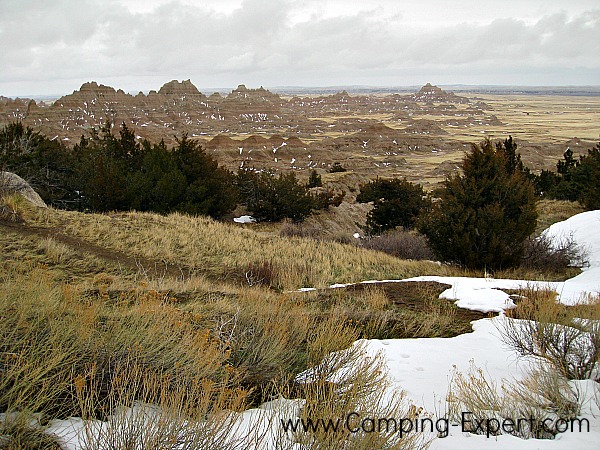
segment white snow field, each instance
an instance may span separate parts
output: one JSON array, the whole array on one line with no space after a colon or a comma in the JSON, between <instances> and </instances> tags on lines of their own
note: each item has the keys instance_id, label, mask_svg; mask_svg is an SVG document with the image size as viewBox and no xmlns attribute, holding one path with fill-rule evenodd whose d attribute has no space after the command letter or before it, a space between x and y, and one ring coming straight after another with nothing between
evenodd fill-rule
<instances>
[{"instance_id":1,"label":"white snow field","mask_svg":"<svg viewBox=\"0 0 600 450\"><path fill-rule=\"evenodd\" d=\"M550 288L557 292L561 303L570 304L588 300L600 293L600 211L592 211L577 215L565 221L553 225L544 232L556 242L569 236L588 251L589 266L578 276L561 283L545 283L523 280L480 279L459 277L419 277L406 280L384 280L397 282L410 281L435 281L452 285L440 296L457 301L458 306L486 312L501 312L498 317L473 321L473 332L452 338L436 338L369 340L357 341L354 345L363 346L365 356L382 355L385 359L390 393L396 390L404 390L408 401L431 415L434 421L445 418L446 406L445 402L451 378L456 371L467 373L471 367L481 368L487 379L500 385L503 380L521 380L529 366L528 362L517 358L515 353L502 344L497 327L502 321L511 320L503 315L502 310L515 306L502 289L513 289L524 286ZM579 419L586 420L582 429L569 429L552 439L523 439L507 434L496 436L477 435L463 432L460 425L448 427L447 436L442 438L430 433L432 449L584 449L600 448L600 412L597 401L593 399L597 383L592 380L570 382L579 389L583 402ZM294 419L298 417L303 400L280 399L234 416L235 429L231 440L250 434L244 442L237 442L241 448L252 448L269 450L282 448L301 449L282 433L279 418ZM83 430L86 425L80 418L54 422L47 431L61 438L63 447L70 450L86 448ZM130 414L143 413L145 407L140 405L136 411L128 410ZM107 427L106 423L97 423L92 426ZM515 421L528 418L513 417ZM185 448L177 445L172 448Z\"/></svg>"}]
</instances>

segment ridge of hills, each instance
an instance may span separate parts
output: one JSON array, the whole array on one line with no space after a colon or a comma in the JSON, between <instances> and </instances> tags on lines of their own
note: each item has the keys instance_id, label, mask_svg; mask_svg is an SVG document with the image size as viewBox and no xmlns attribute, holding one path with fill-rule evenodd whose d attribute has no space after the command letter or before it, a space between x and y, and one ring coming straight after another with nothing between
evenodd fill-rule
<instances>
[{"instance_id":1,"label":"ridge of hills","mask_svg":"<svg viewBox=\"0 0 600 450\"><path fill-rule=\"evenodd\" d=\"M364 175L377 171L380 175L403 176L425 183L440 181L461 157L468 143L481 140L488 129L493 133L508 125L498 117L498 111L480 98L471 98L447 91L428 83L414 94L349 95L345 90L327 95L283 96L263 88L251 89L242 84L228 94L204 94L189 80L166 82L159 90L135 95L93 81L85 83L79 89L48 104L29 99L11 99L0 96L0 126L17 120L53 139L58 139L71 144L107 122L117 127L124 123L135 132L137 138L157 142L162 139L172 145L177 137L185 134L201 142L202 146L230 169L241 167L271 168L282 170L328 169L335 162L343 162L344 167ZM530 142L520 139L524 160L537 169L550 167L566 148L565 143ZM457 132L472 138L468 140L456 138Z\"/></svg>"}]
</instances>

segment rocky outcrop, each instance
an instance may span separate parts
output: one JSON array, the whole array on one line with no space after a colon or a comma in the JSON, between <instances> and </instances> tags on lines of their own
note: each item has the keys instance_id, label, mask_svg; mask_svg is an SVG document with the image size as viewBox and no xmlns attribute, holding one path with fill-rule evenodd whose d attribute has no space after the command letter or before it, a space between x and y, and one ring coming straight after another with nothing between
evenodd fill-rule
<instances>
[{"instance_id":1,"label":"rocky outcrop","mask_svg":"<svg viewBox=\"0 0 600 450\"><path fill-rule=\"evenodd\" d=\"M437 86L427 83L417 93L412 96L412 100L419 102L452 103L466 104L469 103L469 99L465 97L460 97L453 93L446 92Z\"/></svg>"},{"instance_id":2,"label":"rocky outcrop","mask_svg":"<svg viewBox=\"0 0 600 450\"><path fill-rule=\"evenodd\" d=\"M159 95L167 95L184 96L189 95L206 97L191 83L190 79L179 82L177 80L173 80L163 85L158 92Z\"/></svg>"},{"instance_id":3,"label":"rocky outcrop","mask_svg":"<svg viewBox=\"0 0 600 450\"><path fill-rule=\"evenodd\" d=\"M48 207L39 195L26 181L14 173L8 172L0 172L0 194L18 194L22 196L32 204L39 207Z\"/></svg>"}]
</instances>

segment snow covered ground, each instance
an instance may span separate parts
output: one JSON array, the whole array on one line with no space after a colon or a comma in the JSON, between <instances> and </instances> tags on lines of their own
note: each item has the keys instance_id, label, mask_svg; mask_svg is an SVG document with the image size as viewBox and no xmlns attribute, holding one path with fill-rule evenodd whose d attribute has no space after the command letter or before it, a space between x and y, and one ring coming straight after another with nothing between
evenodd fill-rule
<instances>
[{"instance_id":1,"label":"snow covered ground","mask_svg":"<svg viewBox=\"0 0 600 450\"><path fill-rule=\"evenodd\" d=\"M466 374L472 364L482 369L490 381L501 383L503 379L520 379L528 367L527 362L517 360L516 355L502 344L498 334L497 323L508 319L501 315L492 319L484 319L473 322L473 333L446 339L442 338L373 340L367 341L367 351L371 354L382 353L385 357L393 385L399 389L404 389L414 404L421 406L432 415L445 410L443 403L448 391L449 381L454 369ZM600 294L600 211L592 211L577 215L565 221L553 225L544 232L556 242L569 236L587 250L589 264L580 275L561 283L544 283L521 280L474 279L461 277L419 277L401 281L437 281L453 286L441 294L442 298L456 299L458 306L483 311L498 311L514 305L507 295L498 289L514 289L522 286L550 288L558 292L560 303L572 304ZM593 399L594 391L593 381L577 382L585 399L581 417L589 420L591 432L567 432L559 435L553 440L522 439L509 435L491 437L462 433L460 427L451 427L448 437L435 439L430 449L476 449L487 448L510 449L585 449L598 448L600 441L600 411Z\"/></svg>"},{"instance_id":2,"label":"snow covered ground","mask_svg":"<svg viewBox=\"0 0 600 450\"><path fill-rule=\"evenodd\" d=\"M385 358L391 391L398 388L405 391L410 402L436 418L441 419L445 416L445 400L452 375L455 371L467 373L472 365L481 368L488 379L500 384L503 379L520 380L528 367L527 361L517 360L516 355L502 344L497 327L500 322L509 319L501 315L492 319L484 319L473 322L473 332L452 338L393 339L359 341L354 345L363 345L367 355L381 354ZM570 235L578 243L586 247L590 264L580 275L562 283L543 283L521 280L476 279L460 277L419 277L408 280L385 280L398 282L409 281L437 281L451 286L440 297L456 300L458 306L483 311L500 311L514 306L506 294L500 290L522 287L549 287L559 293L559 300L566 304L584 301L600 292L600 210L580 214L550 227L545 233L555 241ZM597 448L600 442L600 410L593 398L595 381L588 380L575 382L580 389L584 402L580 417L589 420L589 429L570 431L560 434L554 440L522 439L507 434L489 437L462 432L460 426L449 426L448 436L434 439L431 449L575 449L579 450ZM253 439L241 447L267 449L282 448L281 436L278 432L279 418L296 418L303 401L282 399L236 415L235 422L241 436L250 430L255 430ZM64 449L77 449L86 447L78 436L85 424L79 419L52 423L49 432L62 437ZM287 440L288 448L299 448Z\"/></svg>"}]
</instances>

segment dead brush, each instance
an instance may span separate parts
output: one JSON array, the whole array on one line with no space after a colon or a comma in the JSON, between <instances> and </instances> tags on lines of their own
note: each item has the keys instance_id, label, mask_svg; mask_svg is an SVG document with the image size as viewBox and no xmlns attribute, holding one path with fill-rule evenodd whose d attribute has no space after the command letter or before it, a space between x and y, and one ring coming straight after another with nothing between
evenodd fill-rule
<instances>
[{"instance_id":1,"label":"dead brush","mask_svg":"<svg viewBox=\"0 0 600 450\"><path fill-rule=\"evenodd\" d=\"M383 234L380 236L370 237L361 241L362 247L383 252L401 259L420 260L433 260L435 256L429 247L428 242L426 237L416 232L400 230L393 230Z\"/></svg>"},{"instance_id":2,"label":"dead brush","mask_svg":"<svg viewBox=\"0 0 600 450\"><path fill-rule=\"evenodd\" d=\"M97 394L100 388L96 383L102 376L92 364L86 371L73 377L73 389L85 422L83 437L83 446L90 449L123 448L163 449L168 448L202 449L225 448L243 448L244 435L235 436L235 412L245 408L246 394L243 390L223 389L222 385L228 385L227 380L221 385L208 379L186 379L175 378L160 370L151 370L144 364L139 364L135 358L128 358L115 368L107 393L103 398L98 398Z\"/></svg>"},{"instance_id":3,"label":"dead brush","mask_svg":"<svg viewBox=\"0 0 600 450\"><path fill-rule=\"evenodd\" d=\"M580 393L558 372L551 366L532 366L522 380L503 380L500 384L487 378L483 371L472 363L467 374L456 371L453 373L447 398L447 416L452 423L461 423L463 411L468 411L473 415L468 418L472 424L487 422L493 424L502 423L506 420L512 420L516 417L531 419L526 421L524 426L514 427L510 430L495 429L491 427L487 430L475 427L464 430L477 434L489 431L492 436L504 433L512 434L521 438L552 439L559 432L551 426L543 426L544 419L554 419L551 423L560 418L568 420L576 418L581 408Z\"/></svg>"},{"instance_id":4,"label":"dead brush","mask_svg":"<svg viewBox=\"0 0 600 450\"><path fill-rule=\"evenodd\" d=\"M50 436L44 432L44 428L39 422L39 416L33 415L27 412L21 412L14 414L8 414L0 423L0 449L25 449L48 450L61 450L61 447L54 436Z\"/></svg>"},{"instance_id":5,"label":"dead brush","mask_svg":"<svg viewBox=\"0 0 600 450\"><path fill-rule=\"evenodd\" d=\"M549 363L567 379L589 379L595 372L600 356L600 322L597 320L600 314L600 303L597 299L585 306L569 307L557 303L555 292L533 289L527 289L520 293L524 298L510 314L513 319L508 319L499 323L498 328L504 343L523 357L530 357ZM582 311L589 315L582 319Z\"/></svg>"},{"instance_id":6,"label":"dead brush","mask_svg":"<svg viewBox=\"0 0 600 450\"><path fill-rule=\"evenodd\" d=\"M567 237L556 243L550 240L546 235L543 234L537 237L531 237L525 241L525 250L522 258L521 265L523 269L531 271L536 270L545 273L554 273L559 274L566 273L569 268L583 268L587 263L587 256L585 252L581 247L577 245L572 236Z\"/></svg>"},{"instance_id":7,"label":"dead brush","mask_svg":"<svg viewBox=\"0 0 600 450\"><path fill-rule=\"evenodd\" d=\"M265 286L275 289L279 289L281 285L279 278L279 270L275 264L271 261L262 260L264 261L251 262L234 270L234 278L238 278L245 285L249 287L258 286Z\"/></svg>"},{"instance_id":8,"label":"dead brush","mask_svg":"<svg viewBox=\"0 0 600 450\"><path fill-rule=\"evenodd\" d=\"M318 226L310 224L293 222L287 218L283 223L279 231L279 237L295 237L317 239L322 239L324 235L322 230Z\"/></svg>"},{"instance_id":9,"label":"dead brush","mask_svg":"<svg viewBox=\"0 0 600 450\"><path fill-rule=\"evenodd\" d=\"M363 346L357 343L345 350L329 354L318 364L297 377L298 382L303 385L302 391L305 404L300 416L305 422L309 420L316 424L319 420L339 425L337 429L327 431L322 428L299 431L293 435L301 449L372 449L377 448L404 449L408 448L421 449L427 448L433 436L422 433L411 433L399 434L397 424L391 421L384 424L380 421L373 425L373 430L360 428L366 422L360 422L366 417L390 418L399 417L417 419L420 413L405 400L403 391L387 392L388 384L384 360L379 354L374 356L366 354Z\"/></svg>"}]
</instances>

